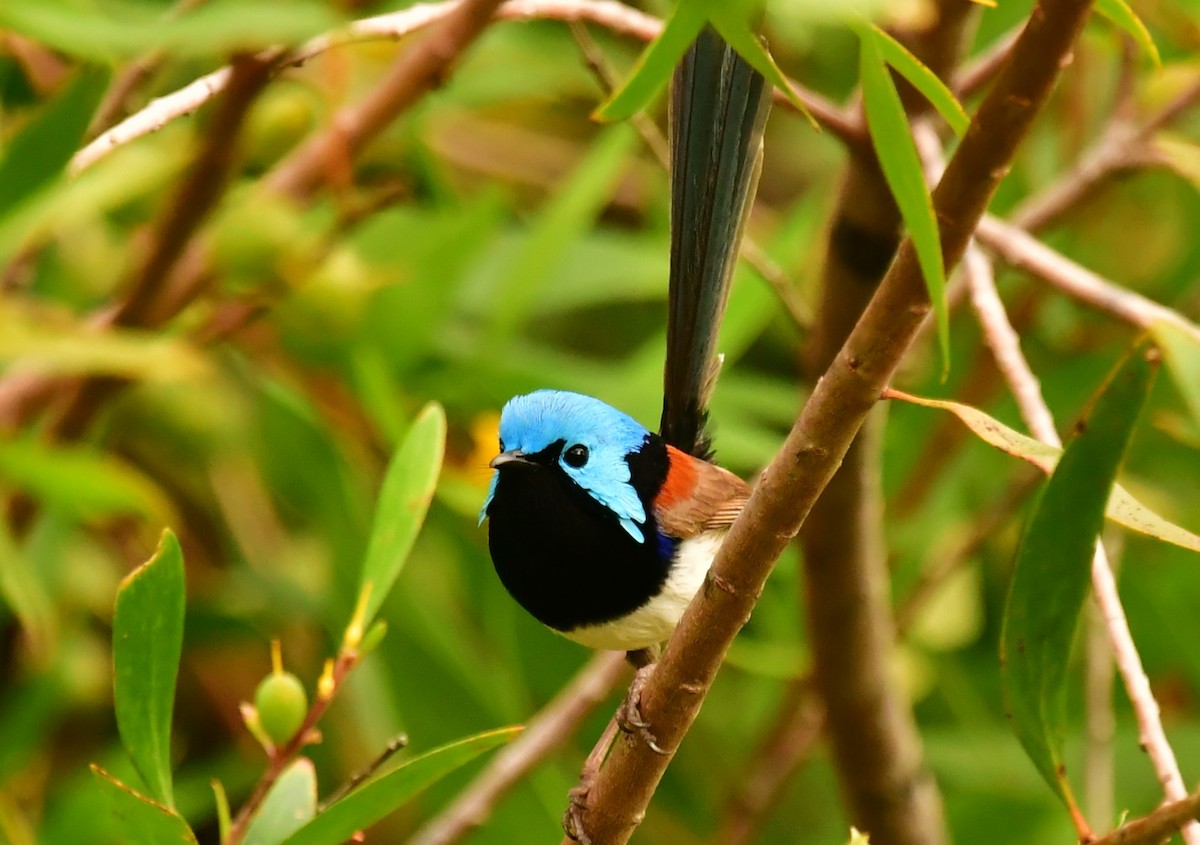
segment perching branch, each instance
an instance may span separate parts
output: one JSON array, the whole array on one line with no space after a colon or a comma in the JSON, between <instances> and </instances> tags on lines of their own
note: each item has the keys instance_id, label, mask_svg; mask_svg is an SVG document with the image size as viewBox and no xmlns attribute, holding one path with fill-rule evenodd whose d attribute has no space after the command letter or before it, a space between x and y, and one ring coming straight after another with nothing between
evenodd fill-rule
<instances>
[{"instance_id":1,"label":"perching branch","mask_svg":"<svg viewBox=\"0 0 1200 845\"><path fill-rule=\"evenodd\" d=\"M579 817L592 842L613 845L626 842L642 819L658 783L696 715L732 641L749 616L776 559L799 528L841 460L928 315L930 305L913 246L906 240L877 292L843 348L817 385L782 448L762 475L750 499L722 545L705 584L687 610L641 695L641 711L664 754L653 751L637 734L618 741L588 795ZM989 94L985 98L932 198L940 224L945 265L954 268L1015 152L1050 93L1062 65L1091 8L1088 0L1044 0L1036 9Z\"/></svg>"},{"instance_id":2,"label":"perching branch","mask_svg":"<svg viewBox=\"0 0 1200 845\"><path fill-rule=\"evenodd\" d=\"M1200 820L1200 791L1189 794L1185 799L1163 805L1145 816L1123 825L1105 836L1093 841L1090 845L1147 845L1164 841L1185 824Z\"/></svg>"}]
</instances>

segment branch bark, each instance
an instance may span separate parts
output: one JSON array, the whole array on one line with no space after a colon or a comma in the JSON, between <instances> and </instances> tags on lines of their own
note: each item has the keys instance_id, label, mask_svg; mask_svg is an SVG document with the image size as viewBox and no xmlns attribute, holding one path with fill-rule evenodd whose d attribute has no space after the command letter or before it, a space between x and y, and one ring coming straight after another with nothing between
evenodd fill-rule
<instances>
[{"instance_id":1,"label":"branch bark","mask_svg":"<svg viewBox=\"0 0 1200 845\"><path fill-rule=\"evenodd\" d=\"M637 734L617 742L579 817L592 843L625 843L641 821L659 781L699 710L731 642L750 615L776 559L799 528L840 463L929 312L930 306L913 246L906 240L873 299L838 355L817 385L779 453L765 470L748 503L721 548L706 583L688 609L643 691L640 710L663 753L656 752ZM1044 0L1036 6L1007 63L980 108L934 194L947 267L954 267L1035 116L1044 104L1092 5L1086 0Z\"/></svg>"},{"instance_id":2,"label":"branch bark","mask_svg":"<svg viewBox=\"0 0 1200 845\"><path fill-rule=\"evenodd\" d=\"M805 577L801 580L814 667L815 687L821 698L836 770L851 822L883 845L935 845L946 840L937 785L925 772L919 735L908 703L891 670L896 630L892 619L882 490L881 449L885 416L876 411L855 440L800 531ZM809 372L814 379L831 365L888 268L900 242L901 216L872 150L852 157L840 193L823 266L821 302L808 355ZM959 60L974 6L965 0L937 2L933 25L905 37L912 51L938 76L948 79ZM914 116L930 109L926 100L909 85L900 88L908 112Z\"/></svg>"},{"instance_id":3,"label":"branch bark","mask_svg":"<svg viewBox=\"0 0 1200 845\"><path fill-rule=\"evenodd\" d=\"M595 656L558 695L531 720L518 738L495 755L484 770L455 799L440 815L430 821L408 840L408 845L451 845L485 823L498 800L518 782L572 736L586 717L609 695L625 673L625 655L618 652L605 652Z\"/></svg>"}]
</instances>

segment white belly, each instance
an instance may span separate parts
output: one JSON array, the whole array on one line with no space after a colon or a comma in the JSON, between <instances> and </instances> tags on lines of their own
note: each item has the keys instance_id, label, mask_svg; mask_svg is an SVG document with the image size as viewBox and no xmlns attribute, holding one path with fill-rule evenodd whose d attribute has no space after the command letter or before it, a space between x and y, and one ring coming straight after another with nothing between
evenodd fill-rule
<instances>
[{"instance_id":1,"label":"white belly","mask_svg":"<svg viewBox=\"0 0 1200 845\"><path fill-rule=\"evenodd\" d=\"M566 637L590 648L601 650L637 650L665 641L673 631L687 606L703 583L717 551L727 532L723 530L703 533L680 543L667 579L661 591L647 603L620 619L561 632Z\"/></svg>"}]
</instances>

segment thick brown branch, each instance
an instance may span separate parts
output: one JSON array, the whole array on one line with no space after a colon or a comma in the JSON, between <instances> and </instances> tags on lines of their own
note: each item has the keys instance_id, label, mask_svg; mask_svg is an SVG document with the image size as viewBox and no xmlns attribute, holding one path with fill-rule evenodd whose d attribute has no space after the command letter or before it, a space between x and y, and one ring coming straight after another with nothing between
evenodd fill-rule
<instances>
[{"instance_id":1,"label":"thick brown branch","mask_svg":"<svg viewBox=\"0 0 1200 845\"><path fill-rule=\"evenodd\" d=\"M599 845L626 842L643 817L656 786L698 712L731 642L748 619L776 559L800 526L831 477L928 314L930 306L912 243L906 241L859 323L813 393L779 453L764 472L747 505L722 546L705 585L689 607L643 692L641 711L664 754L656 752L635 735L619 740L590 793L580 818L591 840ZM984 100L934 195L947 267L956 266L974 228L1040 108L1044 104L1091 6L1087 0L1043 0L1035 10L992 90Z\"/></svg>"}]
</instances>

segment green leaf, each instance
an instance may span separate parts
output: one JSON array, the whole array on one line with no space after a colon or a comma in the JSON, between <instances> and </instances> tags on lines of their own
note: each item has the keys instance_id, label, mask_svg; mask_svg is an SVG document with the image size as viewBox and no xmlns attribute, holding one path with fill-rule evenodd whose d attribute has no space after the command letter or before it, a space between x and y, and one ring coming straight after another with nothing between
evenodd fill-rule
<instances>
[{"instance_id":1,"label":"green leaf","mask_svg":"<svg viewBox=\"0 0 1200 845\"><path fill-rule=\"evenodd\" d=\"M251 51L276 44L296 42L336 26L340 21L325 6L312 0L214 0L180 15L163 15L155 5L124 0L6 0L0 7L0 25L67 53L99 61L113 61L135 57L152 50L163 50L178 58L207 57L239 51Z\"/></svg>"},{"instance_id":2,"label":"green leaf","mask_svg":"<svg viewBox=\"0 0 1200 845\"><path fill-rule=\"evenodd\" d=\"M814 128L820 128L815 119L789 83L787 78L750 25L751 16L739 12L739 4L723 0L709 2L711 22L725 41L752 67L769 83L782 92Z\"/></svg>"},{"instance_id":3,"label":"green leaf","mask_svg":"<svg viewBox=\"0 0 1200 845\"><path fill-rule=\"evenodd\" d=\"M931 408L946 410L954 414L985 442L1009 454L1027 461L1048 474L1053 472L1061 454L1061 450L1012 429L980 410L955 402L925 398L890 389L884 396ZM1105 512L1109 519L1132 530L1193 551L1200 552L1200 537L1162 517L1141 502L1120 485L1115 484Z\"/></svg>"},{"instance_id":4,"label":"green leaf","mask_svg":"<svg viewBox=\"0 0 1200 845\"><path fill-rule=\"evenodd\" d=\"M391 460L382 485L362 574L361 588L365 591L370 584L365 616L361 621L364 627L370 622L391 589L414 543L432 499L443 460L446 435L446 415L438 403L430 403L420 413Z\"/></svg>"},{"instance_id":5,"label":"green leaf","mask_svg":"<svg viewBox=\"0 0 1200 845\"><path fill-rule=\"evenodd\" d=\"M81 142L97 105L106 88L107 74L99 69L85 67L77 73L75 78L62 94L45 108L42 113L25 125L8 143L0 162L0 218L62 173Z\"/></svg>"},{"instance_id":6,"label":"green leaf","mask_svg":"<svg viewBox=\"0 0 1200 845\"><path fill-rule=\"evenodd\" d=\"M1066 447L1054 472L1043 488L1019 548L1006 607L1001 642L1003 682L1013 729L1037 768L1073 812L1077 812L1062 757L1067 666L1076 627L1087 594L1096 541L1103 526L1105 506L1140 409L1149 390L1155 370L1145 345L1139 345L1117 370L1095 402L1081 432Z\"/></svg>"},{"instance_id":7,"label":"green leaf","mask_svg":"<svg viewBox=\"0 0 1200 845\"><path fill-rule=\"evenodd\" d=\"M118 590L113 625L114 693L116 720L122 743L152 796L164 805L173 806L170 754L170 739L175 686L182 646L185 599L185 579L182 553L175 535L169 530L165 530L155 553L148 561L125 578Z\"/></svg>"},{"instance_id":8,"label":"green leaf","mask_svg":"<svg viewBox=\"0 0 1200 845\"><path fill-rule=\"evenodd\" d=\"M903 106L886 64L877 39L864 30L860 42L860 78L869 133L886 180L899 209L918 257L934 312L944 379L950 366L949 317L945 290L946 283L939 228L919 155L912 137Z\"/></svg>"},{"instance_id":9,"label":"green leaf","mask_svg":"<svg viewBox=\"0 0 1200 845\"><path fill-rule=\"evenodd\" d=\"M1161 57L1157 47L1150 33L1143 22L1124 0L1096 0L1094 11L1098 14L1103 16L1120 29L1126 32L1150 57L1156 66L1161 69L1162 65Z\"/></svg>"},{"instance_id":10,"label":"green leaf","mask_svg":"<svg viewBox=\"0 0 1200 845\"><path fill-rule=\"evenodd\" d=\"M953 93L940 78L905 47L880 28L872 24L864 24L857 29L861 38L869 38L873 40L887 64L915 87L942 116L955 134L960 137L966 132L970 118Z\"/></svg>"},{"instance_id":11,"label":"green leaf","mask_svg":"<svg viewBox=\"0 0 1200 845\"><path fill-rule=\"evenodd\" d=\"M156 521L166 523L171 521L172 512L170 504L156 485L134 468L106 454L86 446L48 446L31 439L15 439L5 442L0 440L0 478L42 501L83 519L94 519L120 514L139 514Z\"/></svg>"},{"instance_id":12,"label":"green leaf","mask_svg":"<svg viewBox=\"0 0 1200 845\"><path fill-rule=\"evenodd\" d=\"M377 822L441 778L465 765L483 753L506 743L520 732L521 728L507 728L484 733L443 746L404 763L397 768L362 785L331 806L286 840L285 845L340 845L356 832Z\"/></svg>"},{"instance_id":13,"label":"green leaf","mask_svg":"<svg viewBox=\"0 0 1200 845\"><path fill-rule=\"evenodd\" d=\"M647 107L651 101L668 82L681 58L705 25L704 4L689 0L680 0L657 38L648 45L635 64L631 76L592 114L595 119L606 121L624 120Z\"/></svg>"},{"instance_id":14,"label":"green leaf","mask_svg":"<svg viewBox=\"0 0 1200 845\"><path fill-rule=\"evenodd\" d=\"M58 616L53 603L47 594L39 574L30 563L28 558L9 533L7 524L0 523L0 604L7 605L24 630L26 640L25 651L37 661L44 659L58 635Z\"/></svg>"},{"instance_id":15,"label":"green leaf","mask_svg":"<svg viewBox=\"0 0 1200 845\"><path fill-rule=\"evenodd\" d=\"M243 845L278 845L315 817L317 805L317 784L314 766L309 759L302 757L296 760L284 771L268 793L262 805L247 828L243 841Z\"/></svg>"},{"instance_id":16,"label":"green leaf","mask_svg":"<svg viewBox=\"0 0 1200 845\"><path fill-rule=\"evenodd\" d=\"M1164 320L1158 320L1151 327L1151 334L1164 355L1168 370L1171 374L1194 420L1200 424L1200 343L1195 334L1174 323Z\"/></svg>"},{"instance_id":17,"label":"green leaf","mask_svg":"<svg viewBox=\"0 0 1200 845\"><path fill-rule=\"evenodd\" d=\"M484 355L490 357L506 354L511 336L521 320L527 316L555 271L577 241L587 230L612 193L613 187L624 170L631 152L639 141L632 125L622 124L607 128L591 145L586 155L548 205L542 209L514 256L503 269L496 288L487 295L494 304L487 314L490 321Z\"/></svg>"},{"instance_id":18,"label":"green leaf","mask_svg":"<svg viewBox=\"0 0 1200 845\"><path fill-rule=\"evenodd\" d=\"M98 785L108 800L112 812L120 820L122 841L128 845L163 845L183 843L195 845L197 839L187 823L175 810L140 793L117 779L96 764L92 764L90 768Z\"/></svg>"}]
</instances>

